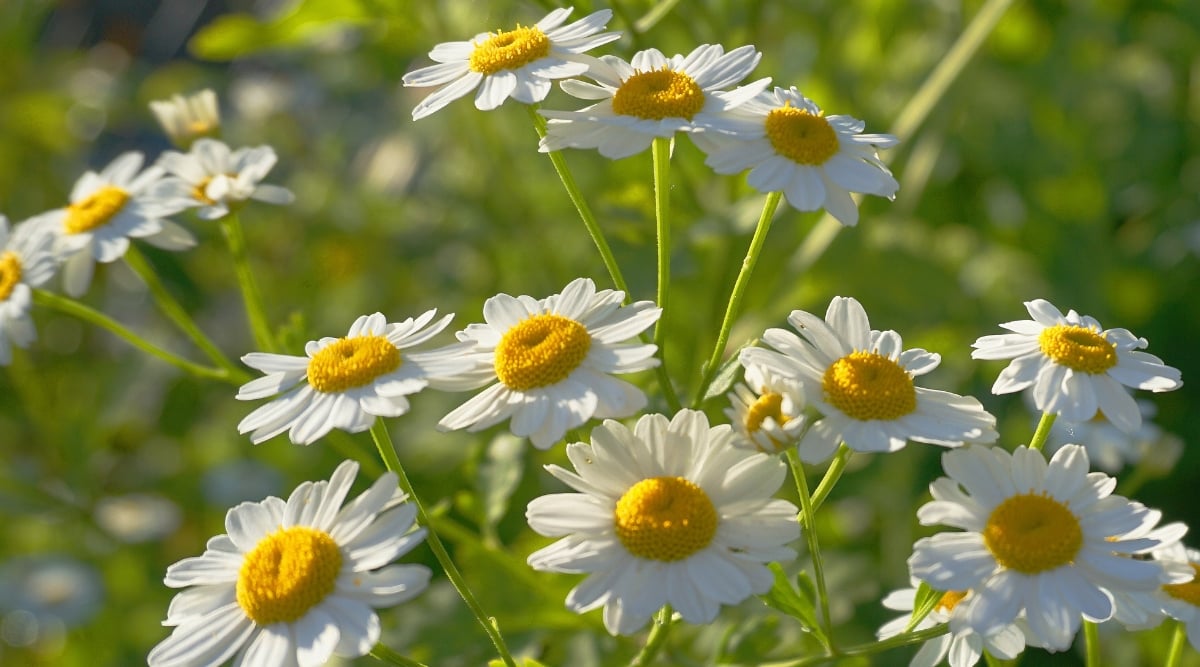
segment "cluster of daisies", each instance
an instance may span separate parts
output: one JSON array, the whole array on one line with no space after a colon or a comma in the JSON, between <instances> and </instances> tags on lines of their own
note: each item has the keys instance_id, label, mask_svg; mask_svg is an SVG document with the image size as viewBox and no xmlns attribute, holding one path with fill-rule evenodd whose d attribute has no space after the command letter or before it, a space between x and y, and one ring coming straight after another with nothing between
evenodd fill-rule
<instances>
[{"instance_id":1,"label":"cluster of daisies","mask_svg":"<svg viewBox=\"0 0 1200 667\"><path fill-rule=\"evenodd\" d=\"M152 103L152 109L171 139L189 152L166 151L149 167L143 154L136 151L124 152L98 172L88 170L74 183L66 206L36 215L10 228L7 218L0 216L0 365L11 362L12 346L26 348L37 338L31 317L32 289L46 284L61 267L63 288L70 297L81 297L89 288L96 263L111 263L125 256L134 238L161 248L178 252L195 246L193 235L169 217L193 209L201 219L220 219L250 199L279 204L292 202L292 194L283 188L261 182L276 162L275 152L268 146L234 149L213 138L221 125L215 94L209 90L195 95Z\"/></svg>"}]
</instances>

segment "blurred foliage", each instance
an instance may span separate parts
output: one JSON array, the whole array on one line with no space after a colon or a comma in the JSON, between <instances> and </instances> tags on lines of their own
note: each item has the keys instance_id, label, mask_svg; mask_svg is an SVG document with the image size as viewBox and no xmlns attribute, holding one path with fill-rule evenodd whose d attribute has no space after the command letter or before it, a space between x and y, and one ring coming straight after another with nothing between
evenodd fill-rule
<instances>
[{"instance_id":1,"label":"blurred foliage","mask_svg":"<svg viewBox=\"0 0 1200 667\"><path fill-rule=\"evenodd\" d=\"M281 157L271 179L297 193L291 208L252 206L242 216L268 308L295 354L308 339L340 334L357 315L378 311L399 320L431 308L457 313L457 328L478 320L481 303L495 292L544 296L581 274L609 282L522 109L512 103L485 115L464 99L416 124L409 111L429 91L400 88L402 73L424 64L433 45L540 19L553 3L389 0L197 3L188 35L163 35L177 25L135 1L79 4L7 0L0 17L0 209L15 222L62 204L77 175L131 148L155 155L166 148L146 102L210 85L222 97L226 138L234 145L272 144ZM1190 382L1200 369L1191 347L1200 336L1200 4L1178 0L1036 0L1016 3L928 120L888 156L902 184L896 203L867 199L859 227L843 231L814 263L797 253L818 216L781 210L730 345L739 347L798 308L821 312L834 294L859 298L877 327L901 331L906 342L944 355L928 384L977 395L1000 419L1003 445L1025 442L1034 424L1018 398L987 393L1000 365L971 362L970 342L1025 314L1020 302L1041 297L1135 332ZM39 341L0 375L0 508L6 524L0 562L67 558L89 572L103 599L82 618L63 614L0 619L0 664L137 665L166 632L160 625L173 592L160 585L167 564L200 552L231 506L326 477L348 450L366 462L374 456L366 433L298 448L279 438L254 448L235 428L252 406L233 401L234 388L195 381L64 315L36 311ZM617 2L612 27L627 34L604 51L628 57L642 47L685 53L699 43L755 44L764 54L756 75L799 88L829 111L866 119L868 131L885 131L979 7L978 2L692 0L678 4L642 33L655 2ZM589 666L632 656L639 643L605 635L597 613L576 617L561 602L578 578L532 572L524 557L547 542L524 527L523 508L531 497L558 488L540 468L565 456L512 445L498 428L480 437L435 432L433 424L463 397L425 393L392 428L403 461L473 586L516 650L549 665ZM939 470L937 448L916 445L888 458L857 457L819 517L840 643L866 642L890 615L878 602L888 590L908 584L904 562L917 535L913 508ZM713 176L687 138L678 139L673 159L674 276L667 368L685 392L693 392L763 199L742 179ZM614 162L577 150L566 158L602 222L636 299L655 293L649 154ZM253 350L225 250L211 224L185 219L202 242L186 255L145 251L172 290L231 357ZM798 623L751 599L706 628L677 627L662 658L667 664L698 665L710 655L748 664L817 649ZM491 647L441 576L415 603L382 613L387 643L413 658L438 667L484 664ZM138 280L119 263L101 268L85 301L174 350L199 358L154 309ZM181 509L178 524L157 540L129 543L97 520L102 500L133 493L165 497ZM1200 483L1200 453L1190 447L1169 477L1152 481L1137 496L1172 520L1200 521L1192 490ZM1200 440L1195 383L1154 398L1160 425L1191 443ZM1168 638L1161 631L1102 634L1114 665L1161 659ZM1073 658L1030 651L1022 664L1070 664ZM878 656L879 665L906 665L911 648ZM555 90L544 106L576 109L578 102ZM580 1L575 17L605 5ZM725 405L719 397L706 405L714 418ZM410 556L437 565L425 548ZM806 565L784 564L790 580Z\"/></svg>"}]
</instances>

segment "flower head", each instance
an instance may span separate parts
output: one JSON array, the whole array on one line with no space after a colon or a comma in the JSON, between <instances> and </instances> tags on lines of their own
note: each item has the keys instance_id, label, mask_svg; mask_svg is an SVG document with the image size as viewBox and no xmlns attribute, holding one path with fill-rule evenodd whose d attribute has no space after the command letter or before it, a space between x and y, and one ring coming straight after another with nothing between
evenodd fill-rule
<instances>
[{"instance_id":1,"label":"flower head","mask_svg":"<svg viewBox=\"0 0 1200 667\"><path fill-rule=\"evenodd\" d=\"M547 96L553 80L577 76L588 71L588 61L583 52L620 38L620 33L601 32L612 16L611 9L598 11L566 26L561 26L573 8L560 8L551 12L533 26L476 35L472 40L438 44L430 53L430 58L439 64L412 71L403 77L403 85L420 87L443 86L418 104L412 112L414 121L433 114L451 102L478 88L475 98L475 107L485 111L495 109L510 97L526 104L537 104Z\"/></svg>"},{"instance_id":2,"label":"flower head","mask_svg":"<svg viewBox=\"0 0 1200 667\"><path fill-rule=\"evenodd\" d=\"M210 88L186 96L175 94L168 100L159 100L150 102L150 109L173 143L185 148L198 138L216 136L220 129L220 117L217 96Z\"/></svg>"},{"instance_id":3,"label":"flower head","mask_svg":"<svg viewBox=\"0 0 1200 667\"><path fill-rule=\"evenodd\" d=\"M657 609L668 603L690 623L711 623L722 604L732 604L770 589L773 578L765 563L793 558L796 553L785 545L799 536L795 505L772 497L785 478L785 467L778 458L733 446L734 434L728 425L710 427L704 413L684 409L669 420L660 414L641 417L632 431L616 421L606 421L591 432L591 444L573 443L566 450L575 472L551 464L546 470L580 493L549 494L532 500L526 514L530 527L541 535L564 538L530 555L528 561L535 570L591 575L568 594L567 607L581 614L603 605L605 627L613 634L631 634L643 626Z\"/></svg>"},{"instance_id":4,"label":"flower head","mask_svg":"<svg viewBox=\"0 0 1200 667\"><path fill-rule=\"evenodd\" d=\"M1026 618L1028 643L1057 651L1068 648L1083 618L1098 622L1114 616L1113 591L1149 591L1176 580L1179 574L1157 562L1132 558L1158 547L1163 541L1147 535L1149 508L1112 494L1116 481L1102 473L1089 473L1086 450L1071 444L1059 450L1048 463L1041 452L1021 446L1011 453L999 448L973 446L943 454L943 467L949 476L940 478L929 487L934 500L919 508L917 516L923 525L943 524L961 528L963 532L940 533L916 542L909 564L911 573L937 590L968 590L974 593L960 604L964 625L986 636L1014 622L1022 612Z\"/></svg>"},{"instance_id":5,"label":"flower head","mask_svg":"<svg viewBox=\"0 0 1200 667\"><path fill-rule=\"evenodd\" d=\"M1147 400L1135 400L1142 421L1137 428L1131 431L1120 430L1099 410L1092 419L1081 422L1074 422L1059 418L1053 423L1045 449L1051 453L1067 443L1081 444L1087 451L1089 459L1096 468L1111 474L1119 472L1127 465L1138 465L1144 461L1160 474L1166 474L1178 459L1182 445L1174 434L1167 433L1151 420L1157 411L1155 405ZM1026 394L1029 398L1028 402L1032 405L1032 397Z\"/></svg>"},{"instance_id":6,"label":"flower head","mask_svg":"<svg viewBox=\"0 0 1200 667\"><path fill-rule=\"evenodd\" d=\"M745 79L759 62L761 55L753 46L744 46L726 53L721 45L698 46L688 56L678 55L668 58L654 48L638 52L629 63L615 56L601 56L586 74L597 83L569 80L560 84L564 91L578 98L600 101L579 111L540 111L549 120L546 136L541 140L539 150L545 152L569 148L598 149L600 154L611 159L627 157L648 149L656 137L671 137L678 131L687 131L735 108L769 85L769 77L729 91L723 90Z\"/></svg>"},{"instance_id":7,"label":"flower head","mask_svg":"<svg viewBox=\"0 0 1200 667\"><path fill-rule=\"evenodd\" d=\"M458 334L459 340L473 345L468 355L475 366L455 380L452 389L472 389L491 383L487 388L439 421L439 428L478 431L511 418L511 431L519 437L530 437L537 448L546 449L562 438L568 429L578 427L591 418L619 418L631 415L646 405L646 396L635 386L609 374L634 372L656 367L655 345L626 342L653 324L662 311L649 300L622 306L624 292L596 289L592 280L583 278L572 281L558 294L541 300L500 294L488 299L483 306L484 324L472 324Z\"/></svg>"},{"instance_id":8,"label":"flower head","mask_svg":"<svg viewBox=\"0 0 1200 667\"><path fill-rule=\"evenodd\" d=\"M430 310L416 319L410 318L398 323L389 323L381 313L359 317L343 338L325 338L307 343L304 357L266 353L250 353L241 358L243 363L267 374L242 386L236 397L241 400L251 400L275 395L302 383L300 387L250 413L239 423L239 433L251 432L252 441L256 444L288 430L291 442L307 445L336 428L352 433L368 430L376 417L397 417L410 410L407 396L470 368L461 346L455 345L424 352L408 350L429 340L446 327L454 315L447 315L434 323L435 310Z\"/></svg>"},{"instance_id":9,"label":"flower head","mask_svg":"<svg viewBox=\"0 0 1200 667\"><path fill-rule=\"evenodd\" d=\"M394 606L412 598L426 588L431 574L424 565L387 565L423 541L426 529L414 530L416 509L397 488L397 476L390 472L379 478L365 493L343 506L359 466L349 460L338 466L329 481L305 482L295 489L286 501L276 497L241 504L227 512L226 533L210 539L203 555L182 560L169 567L164 582L171 588L188 588L173 598L163 624L176 629L148 654L150 667L184 667L221 664L233 657L237 665L322 665L333 655L364 656L380 640L380 622L373 608Z\"/></svg>"},{"instance_id":10,"label":"flower head","mask_svg":"<svg viewBox=\"0 0 1200 667\"><path fill-rule=\"evenodd\" d=\"M154 245L169 250L181 250L194 246L194 238L185 229L165 218L182 210L182 206L161 199L153 193L153 186L163 175L162 169L154 166L142 170L144 156L138 152L132 151L121 154L99 173L88 171L73 185L69 206L36 216L26 223L49 229L57 235L55 251L64 262L63 273L65 291L76 298L86 291L90 283L95 262L108 263L118 259L128 250L130 238L141 238Z\"/></svg>"},{"instance_id":11,"label":"flower head","mask_svg":"<svg viewBox=\"0 0 1200 667\"><path fill-rule=\"evenodd\" d=\"M1071 310L1065 315L1046 300L1039 299L1024 303L1033 319L1003 323L1001 327L1014 333L983 336L974 343L972 357L978 359L1013 359L1001 373L991 389L994 394L1011 393L1032 387L1034 402L1039 411L1058 414L1068 421L1079 422L1091 419L1100 411L1116 427L1128 432L1137 429L1142 419L1136 403L1123 386L1159 392L1174 390L1181 386L1180 371L1163 363L1158 357L1141 351L1148 343L1125 329L1103 329L1097 320Z\"/></svg>"},{"instance_id":12,"label":"flower head","mask_svg":"<svg viewBox=\"0 0 1200 667\"><path fill-rule=\"evenodd\" d=\"M29 315L32 303L32 287L40 286L50 279L57 268L57 262L53 250L55 235L43 226L24 223L10 230L7 218L0 214L0 365L8 365L12 358L11 346L25 348L36 339L36 331Z\"/></svg>"},{"instance_id":13,"label":"flower head","mask_svg":"<svg viewBox=\"0 0 1200 667\"><path fill-rule=\"evenodd\" d=\"M823 208L845 225L852 226L858 222L858 208L849 193L858 192L894 199L899 184L878 157L877 150L893 147L898 141L895 136L884 134L862 134L864 122L846 115L825 116L819 107L795 89L776 88L772 92L765 91L725 115L711 116L698 123L701 131L692 134L693 141L708 155L705 163L720 174L735 174L749 169L748 184L762 192L782 192L793 207L801 211L813 211Z\"/></svg>"},{"instance_id":14,"label":"flower head","mask_svg":"<svg viewBox=\"0 0 1200 667\"><path fill-rule=\"evenodd\" d=\"M808 463L824 462L842 442L854 450L865 452L893 452L903 448L908 440L955 447L965 442L990 442L996 440L995 420L975 398L915 386L914 377L930 372L940 363L940 356L921 349L903 350L901 337L896 332L871 330L865 309L854 298L834 297L823 320L805 311L793 310L788 321L801 335L781 329L768 329L762 340L774 349L748 348L740 353L743 366L759 365L801 382L808 403L824 416L812 425L800 446L800 456Z\"/></svg>"},{"instance_id":15,"label":"flower head","mask_svg":"<svg viewBox=\"0 0 1200 667\"><path fill-rule=\"evenodd\" d=\"M738 383L728 395L731 406L724 411L736 430L758 449L768 453L777 453L799 442L809 423L804 413L805 404L802 386L798 381L778 374L764 367L752 365L745 368L745 383Z\"/></svg>"},{"instance_id":16,"label":"flower head","mask_svg":"<svg viewBox=\"0 0 1200 667\"><path fill-rule=\"evenodd\" d=\"M240 148L234 151L218 140L203 138L193 144L188 154L168 150L159 157L158 163L169 175L155 186L155 195L178 206L199 208L198 215L204 219L222 218L249 198L275 204L289 204L294 198L291 192L281 187L260 182L277 162L276 154L270 146Z\"/></svg>"},{"instance_id":17,"label":"flower head","mask_svg":"<svg viewBox=\"0 0 1200 667\"><path fill-rule=\"evenodd\" d=\"M1008 624L995 632L985 636L962 624L954 612L970 592L950 591L941 595L934 607L912 630L929 629L941 624L950 623L949 633L931 639L924 643L910 662L910 667L932 667L949 658L950 667L969 667L978 663L985 650L994 657L1006 660L1015 659L1025 648L1025 637L1018 623ZM903 633L911 620L916 598L918 582L913 581L913 587L894 591L884 598L882 604L889 609L908 613L887 623L878 629L877 636L881 640Z\"/></svg>"}]
</instances>

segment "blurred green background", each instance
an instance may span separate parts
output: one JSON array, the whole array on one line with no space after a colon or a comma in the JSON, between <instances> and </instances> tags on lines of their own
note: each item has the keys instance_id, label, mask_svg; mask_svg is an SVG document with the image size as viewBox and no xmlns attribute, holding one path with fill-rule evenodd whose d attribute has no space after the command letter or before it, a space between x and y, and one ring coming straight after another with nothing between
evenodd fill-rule
<instances>
[{"instance_id":1,"label":"blurred green background","mask_svg":"<svg viewBox=\"0 0 1200 667\"><path fill-rule=\"evenodd\" d=\"M297 194L292 207L251 206L241 215L268 310L297 355L306 339L342 335L356 316L380 310L395 321L435 308L456 314L456 329L481 319L480 304L497 292L545 297L582 274L607 287L608 277L518 104L482 114L466 98L415 124L410 110L428 91L399 86L435 44L541 19L552 2L372 0L141 1L56 2L1 0L0 9L0 209L13 223L63 204L76 177L130 149L152 158L169 147L146 107L149 101L210 86L221 96L225 138L232 146L270 144L281 158L270 179ZM1200 320L1200 2L1145 0L1039 0L1014 3L975 58L922 125L888 156L902 185L896 202L864 201L860 225L838 234L826 251L803 243L820 216L781 208L730 343L738 347L798 308L821 313L835 294L859 298L877 328L899 330L907 344L942 353L943 364L923 385L974 394L1001 419L1002 445L1027 442L1034 421L1019 398L987 393L1002 364L970 361L970 342L1026 315L1021 301L1041 297L1148 338L1150 351L1184 372L1183 390L1147 397L1159 408L1155 422L1186 444L1170 475L1146 481L1135 496L1171 519L1197 524L1200 422L1196 418ZM325 478L353 447L370 466L356 488L378 473L367 434L302 448L278 438L254 448L235 426L254 406L233 400L235 388L191 379L71 317L40 309L34 313L40 340L0 373L0 665L135 665L167 632L160 624L172 594L160 581L168 564L200 552L237 502L288 493L299 481ZM644 33L633 28L656 7L646 0L612 4L621 40L598 51L628 57L641 48L684 54L700 43L755 44L764 54L755 76L798 87L827 111L863 118L869 132L887 130L981 5L976 1L818 0L803 3L732 0L681 1ZM580 578L533 573L523 558L545 542L523 524L524 504L556 486L539 466L564 459L561 446L542 454L494 429L479 436L438 433L432 425L466 396L426 393L391 428L415 487L441 513L438 528L513 648L555 665L621 664L640 644L604 635L598 612L579 617L562 609L563 596ZM823 512L820 525L840 643L866 642L891 614L877 603L890 590L908 584L904 561L921 529L912 515L939 469L937 448L917 445L885 458L858 457ZM694 389L763 199L737 177L714 176L686 138L678 139L673 164L674 264L667 368L685 394ZM654 232L649 153L615 162L575 150L566 157L609 237L636 299L654 296ZM232 358L253 350L231 266L215 227L180 215L201 240L197 249L178 255L142 247L174 293ZM751 599L707 628L676 628L662 664L759 663L814 651L797 624ZM480 665L490 656L488 643L439 573L431 590L405 607L383 612L386 644L430 665ZM201 358L159 313L136 277L120 263L101 267L84 301L180 354ZM1102 633L1110 664L1159 664L1167 644L1164 632L1113 632ZM1030 651L1022 664L1077 664L1080 657ZM544 106L571 110L583 104L555 89ZM906 665L912 648L879 655L872 664ZM657 411L665 408L649 375L639 378ZM609 5L580 1L574 18ZM436 564L424 546L406 558ZM1150 450L1149 462L1170 461L1169 451ZM719 418L725 401L706 405Z\"/></svg>"}]
</instances>

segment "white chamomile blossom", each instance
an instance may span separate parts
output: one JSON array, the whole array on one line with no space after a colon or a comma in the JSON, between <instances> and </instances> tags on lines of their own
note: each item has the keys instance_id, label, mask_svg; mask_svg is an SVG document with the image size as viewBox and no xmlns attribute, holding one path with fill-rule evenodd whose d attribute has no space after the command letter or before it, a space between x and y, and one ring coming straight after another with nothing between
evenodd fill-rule
<instances>
[{"instance_id":1,"label":"white chamomile blossom","mask_svg":"<svg viewBox=\"0 0 1200 667\"><path fill-rule=\"evenodd\" d=\"M1137 428L1130 431L1119 429L1100 411L1091 419L1080 422L1075 422L1060 418L1053 423L1046 445L1047 452L1052 453L1065 444L1075 443L1084 446L1092 463L1098 469L1114 475L1128 465L1136 465L1144 459L1152 457L1154 467L1169 470L1172 466L1170 451L1172 446L1169 441L1176 437L1165 432L1151 420L1156 413L1156 406L1148 400L1135 400L1142 421ZM1032 406L1032 397L1027 395Z\"/></svg>"},{"instance_id":2,"label":"white chamomile blossom","mask_svg":"<svg viewBox=\"0 0 1200 667\"><path fill-rule=\"evenodd\" d=\"M566 606L579 614L604 606L603 619L609 633L628 635L643 627L657 610L667 603L690 624L712 623L721 605L731 605L770 589L774 578L765 563L792 560L796 553L785 545L800 536L794 504L772 497L785 479L786 467L777 457L750 452L731 443L736 436L728 425L710 427L704 413L685 409L668 421L664 415L643 415L632 430L615 421L606 421L591 432L591 444L573 443L566 450L575 472L550 464L546 470L579 493L550 494L531 500L526 514L530 527L543 536L564 538L530 555L527 562L536 570L590 575L567 595Z\"/></svg>"},{"instance_id":3,"label":"white chamomile blossom","mask_svg":"<svg viewBox=\"0 0 1200 667\"><path fill-rule=\"evenodd\" d=\"M403 85L420 87L445 86L430 95L415 107L412 113L414 121L431 115L455 100L478 88L475 98L475 108L486 111L496 109L509 97L528 105L543 101L551 89L551 81L581 75L589 69L589 59L582 53L620 38L620 33L601 32L613 14L607 9L595 12L569 25L562 26L573 8L561 8L552 11L533 26L476 35L472 40L441 43L428 54L437 64L413 71L403 76Z\"/></svg>"},{"instance_id":4,"label":"white chamomile blossom","mask_svg":"<svg viewBox=\"0 0 1200 667\"><path fill-rule=\"evenodd\" d=\"M658 363L655 345L628 341L655 323L662 310L647 300L621 306L625 293L612 290L597 290L592 280L580 277L567 285L560 294L539 300L526 296L495 295L482 306L485 323L472 324L457 334L459 340L472 345L467 355L474 369L459 376L448 389L466 390L491 385L444 417L438 425L441 429L478 431L511 418L510 430L519 437L529 437L537 448L546 449L562 438L568 429L578 427L590 419L629 417L647 404L645 394L633 384L610 376L654 368Z\"/></svg>"},{"instance_id":5,"label":"white chamomile blossom","mask_svg":"<svg viewBox=\"0 0 1200 667\"><path fill-rule=\"evenodd\" d=\"M410 600L425 589L432 573L424 565L388 564L418 545L425 538L425 528L414 530L416 509L397 488L397 476L390 472L380 477L366 492L343 506L358 469L357 463L347 461L338 466L329 481L306 482L297 487L286 501L276 497L241 504L227 512L225 533L209 540L204 555L183 559L168 568L164 582L171 588L187 588L171 601L164 624L175 628L148 656L149 667L203 667L220 665L233 658L235 665L312 667L325 664L334 655L352 657L366 655L380 639L381 625L374 608L391 607Z\"/></svg>"},{"instance_id":6,"label":"white chamomile blossom","mask_svg":"<svg viewBox=\"0 0 1200 667\"><path fill-rule=\"evenodd\" d=\"M795 89L776 88L772 91L765 91L728 114L707 118L698 123L701 131L692 134L693 141L707 154L706 164L720 174L735 174L750 169L746 182L761 192L782 192L791 206L801 211L813 211L823 208L844 225L853 226L858 222L858 208L849 193L858 192L894 199L899 184L878 157L876 150L890 148L898 142L895 136L884 134L862 134L864 122L846 115L825 116L819 107Z\"/></svg>"},{"instance_id":7,"label":"white chamomile blossom","mask_svg":"<svg viewBox=\"0 0 1200 667\"><path fill-rule=\"evenodd\" d=\"M82 296L90 284L95 262L108 263L123 257L129 246L129 238L140 238L153 245L169 250L180 250L192 247L196 241L188 231L165 217L179 212L184 207L159 199L153 192L153 187L163 175L161 168L152 166L142 170L144 156L139 152L131 151L122 154L98 173L88 171L74 184L67 207L38 215L26 223L46 227L57 235L55 251L63 262L64 290L72 297Z\"/></svg>"},{"instance_id":8,"label":"white chamomile blossom","mask_svg":"<svg viewBox=\"0 0 1200 667\"><path fill-rule=\"evenodd\" d=\"M1149 591L1179 580L1179 572L1158 562L1131 557L1157 548L1163 541L1147 535L1147 508L1112 493L1117 481L1101 472L1090 473L1085 449L1071 444L1058 451L1048 463L1042 452L1021 446L1011 453L1000 448L973 446L944 453L942 461L947 475L930 484L933 500L919 508L917 515L923 525L941 524L961 528L962 532L943 532L918 541L908 562L912 575L938 590L968 590L973 593L956 608L966 626L987 636L1025 616L1028 643L1058 652L1069 647L1083 619L1101 623L1115 614L1113 591Z\"/></svg>"},{"instance_id":9,"label":"white chamomile blossom","mask_svg":"<svg viewBox=\"0 0 1200 667\"><path fill-rule=\"evenodd\" d=\"M1124 591L1116 590L1112 591L1115 609L1112 622L1134 631L1156 627L1168 616L1166 608L1182 599L1186 602L1189 594L1193 595L1192 604L1200 603L1200 590L1190 583L1196 573L1187 549L1181 541L1188 531L1187 526L1179 521L1156 527L1163 515L1158 510L1150 510L1144 518L1142 527L1126 535L1127 538L1148 537L1159 541L1159 545L1147 554L1149 558L1171 569L1180 579L1179 583L1167 584L1153 590Z\"/></svg>"},{"instance_id":10,"label":"white chamomile blossom","mask_svg":"<svg viewBox=\"0 0 1200 667\"><path fill-rule=\"evenodd\" d=\"M463 356L463 347L457 344L424 352L408 349L427 342L447 326L454 315L447 315L434 322L435 310L430 310L416 319L410 318L398 323L389 323L381 313L358 317L344 338L327 337L305 344L306 357L266 353L251 353L242 357L243 363L267 375L242 385L236 397L242 401L273 396L302 383L299 387L250 413L238 425L240 433L251 432L252 441L257 444L287 430L292 443L306 445L322 437L335 428L350 432L361 432L370 428L376 417L397 417L409 411L409 396L429 386L441 387L440 380L470 369L470 364Z\"/></svg>"},{"instance_id":11,"label":"white chamomile blossom","mask_svg":"<svg viewBox=\"0 0 1200 667\"><path fill-rule=\"evenodd\" d=\"M1188 640L1194 650L1200 651L1200 551L1179 545L1176 551L1156 555L1160 558L1169 558L1186 565L1192 570L1191 577L1180 582L1163 586L1161 598L1161 610L1167 615L1185 625Z\"/></svg>"},{"instance_id":12,"label":"white chamomile blossom","mask_svg":"<svg viewBox=\"0 0 1200 667\"><path fill-rule=\"evenodd\" d=\"M540 111L549 120L546 135L541 141L539 151L546 152L567 148L596 149L604 157L615 159L631 156L647 149L656 137L669 138L679 131L688 131L739 106L763 90L771 80L767 78L728 91L723 90L740 82L755 68L762 55L752 46L743 46L726 53L721 45L697 46L688 56L678 55L668 58L654 48L638 52L629 63L615 56L601 56L586 73L596 84L575 80L563 81L560 85L565 92L582 99L600 101L579 111Z\"/></svg>"},{"instance_id":13,"label":"white chamomile blossom","mask_svg":"<svg viewBox=\"0 0 1200 667\"><path fill-rule=\"evenodd\" d=\"M745 368L745 382L736 384L733 392L727 394L731 404L724 412L737 432L744 436L746 441L762 452L777 453L799 442L809 423L804 414L805 406L802 386L798 381L770 371L763 367L753 365Z\"/></svg>"},{"instance_id":14,"label":"white chamomile blossom","mask_svg":"<svg viewBox=\"0 0 1200 667\"><path fill-rule=\"evenodd\" d=\"M58 266L53 251L56 236L43 226L22 224L10 230L6 216L0 215L0 365L8 365L12 359L12 346L27 348L36 338L36 330L29 314L32 303L32 288L42 285L50 279Z\"/></svg>"},{"instance_id":15,"label":"white chamomile blossom","mask_svg":"<svg viewBox=\"0 0 1200 667\"><path fill-rule=\"evenodd\" d=\"M975 398L915 386L912 378L932 371L940 362L940 356L921 349L903 350L901 337L894 331L872 331L864 308L854 298L834 297L823 320L807 312L794 310L787 320L801 335L782 329L768 329L761 340L774 349L748 348L740 352L743 366L759 365L776 373L797 379L803 386L806 399L823 416L812 425L798 449L803 461L816 464L829 458L842 441L853 450L864 452L893 452L902 449L908 440L953 447L966 442L991 442L996 439L995 420Z\"/></svg>"},{"instance_id":16,"label":"white chamomile blossom","mask_svg":"<svg viewBox=\"0 0 1200 667\"><path fill-rule=\"evenodd\" d=\"M291 192L283 187L260 183L278 160L274 151L269 145L232 150L223 142L212 139L202 138L193 143L188 154L168 150L159 157L157 164L170 174L155 185L154 194L172 204L188 208L199 207L197 213L200 218L209 220L224 217L248 200L252 199L273 204L290 204L294 198Z\"/></svg>"},{"instance_id":17,"label":"white chamomile blossom","mask_svg":"<svg viewBox=\"0 0 1200 667\"><path fill-rule=\"evenodd\" d=\"M925 642L910 661L909 667L933 667L947 660L952 667L969 667L978 663L985 649L992 657L1010 661L1025 650L1025 637L1018 623L1010 624L991 634L984 636L965 626L954 616L954 611L963 599L969 596L969 592L951 591L942 594L931 611L912 629L916 631L930 629L938 625L949 623L949 633L931 639ZM907 613L881 626L877 632L877 638L881 640L903 634L911 621L917 593L917 582L913 581L913 588L900 589L889 594L882 602L886 608Z\"/></svg>"},{"instance_id":18,"label":"white chamomile blossom","mask_svg":"<svg viewBox=\"0 0 1200 667\"><path fill-rule=\"evenodd\" d=\"M1031 387L1037 410L1060 415L1069 422L1088 421L1100 411L1116 427L1126 431L1134 431L1141 422L1141 415L1134 400L1124 386L1159 392L1174 390L1181 386L1180 371L1163 363L1159 357L1140 351L1149 344L1126 329L1103 329L1097 320L1071 310L1066 315L1046 300L1038 299L1024 303L1033 319L1008 322L999 325L1013 333L983 336L974 343L973 359L1009 359L1013 360L1000 374L992 388L994 394L1012 393Z\"/></svg>"},{"instance_id":19,"label":"white chamomile blossom","mask_svg":"<svg viewBox=\"0 0 1200 667\"><path fill-rule=\"evenodd\" d=\"M170 139L177 145L185 148L200 137L216 136L220 129L220 117L217 96L210 88L186 96L175 94L168 100L151 101L149 107Z\"/></svg>"}]
</instances>

